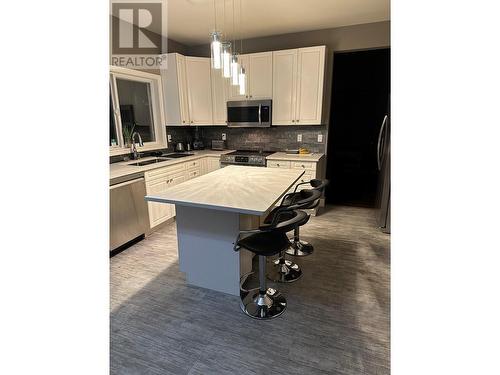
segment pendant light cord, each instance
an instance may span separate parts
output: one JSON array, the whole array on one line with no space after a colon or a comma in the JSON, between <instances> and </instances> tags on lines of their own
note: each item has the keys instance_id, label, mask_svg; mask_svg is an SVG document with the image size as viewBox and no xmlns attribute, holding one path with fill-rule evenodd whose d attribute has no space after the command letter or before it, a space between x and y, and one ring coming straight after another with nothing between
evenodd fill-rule
<instances>
[{"instance_id":1,"label":"pendant light cord","mask_svg":"<svg viewBox=\"0 0 500 375\"><path fill-rule=\"evenodd\" d=\"M214 31L217 31L217 17L216 4L216 0L213 1L214 7L214 20L215 24L214 27Z\"/></svg>"}]
</instances>

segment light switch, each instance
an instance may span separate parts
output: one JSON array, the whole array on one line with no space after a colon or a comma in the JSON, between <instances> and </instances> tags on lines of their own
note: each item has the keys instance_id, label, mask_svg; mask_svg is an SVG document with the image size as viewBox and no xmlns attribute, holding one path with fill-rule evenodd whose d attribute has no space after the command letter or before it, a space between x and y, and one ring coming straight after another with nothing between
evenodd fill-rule
<instances>
[{"instance_id":1,"label":"light switch","mask_svg":"<svg viewBox=\"0 0 500 375\"><path fill-rule=\"evenodd\" d=\"M302 142L302 134L298 134L297 137L297 142Z\"/></svg>"},{"instance_id":2,"label":"light switch","mask_svg":"<svg viewBox=\"0 0 500 375\"><path fill-rule=\"evenodd\" d=\"M322 143L323 141L323 136L322 134L318 134L317 141L318 139L318 143Z\"/></svg>"},{"instance_id":3,"label":"light switch","mask_svg":"<svg viewBox=\"0 0 500 375\"><path fill-rule=\"evenodd\" d=\"M168 134L167 137L167 141L170 142L172 141L172 138L170 134Z\"/></svg>"},{"instance_id":4,"label":"light switch","mask_svg":"<svg viewBox=\"0 0 500 375\"><path fill-rule=\"evenodd\" d=\"M226 140L226 133L222 133L222 140Z\"/></svg>"}]
</instances>

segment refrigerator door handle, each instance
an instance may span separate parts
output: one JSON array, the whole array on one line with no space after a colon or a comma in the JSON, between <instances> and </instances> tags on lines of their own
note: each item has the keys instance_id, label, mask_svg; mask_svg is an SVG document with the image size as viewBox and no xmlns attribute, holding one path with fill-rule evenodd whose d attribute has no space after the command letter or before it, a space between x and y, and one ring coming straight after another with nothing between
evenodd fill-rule
<instances>
[{"instance_id":1,"label":"refrigerator door handle","mask_svg":"<svg viewBox=\"0 0 500 375\"><path fill-rule=\"evenodd\" d=\"M377 161L378 169L380 172L381 168L382 161L381 158L381 147L382 135L387 122L387 113L384 117L379 133L378 137L377 150Z\"/></svg>"}]
</instances>

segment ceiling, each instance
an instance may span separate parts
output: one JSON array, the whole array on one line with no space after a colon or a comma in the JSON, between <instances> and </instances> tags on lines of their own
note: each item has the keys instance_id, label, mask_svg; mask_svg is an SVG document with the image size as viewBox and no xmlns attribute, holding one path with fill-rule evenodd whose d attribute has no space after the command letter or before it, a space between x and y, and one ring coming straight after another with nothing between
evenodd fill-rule
<instances>
[{"instance_id":1,"label":"ceiling","mask_svg":"<svg viewBox=\"0 0 500 375\"><path fill-rule=\"evenodd\" d=\"M236 29L238 33L237 40L242 34L245 39L249 38L331 28L350 25L390 20L390 0L238 0L234 0L235 6ZM167 23L168 38L187 45L197 45L209 42L209 34L214 28L214 0L167 0L168 25ZM232 0L215 0L217 9L217 28L227 34L232 39ZM225 1L226 27L223 27L224 1ZM240 23L238 19L240 1L242 9Z\"/></svg>"}]
</instances>

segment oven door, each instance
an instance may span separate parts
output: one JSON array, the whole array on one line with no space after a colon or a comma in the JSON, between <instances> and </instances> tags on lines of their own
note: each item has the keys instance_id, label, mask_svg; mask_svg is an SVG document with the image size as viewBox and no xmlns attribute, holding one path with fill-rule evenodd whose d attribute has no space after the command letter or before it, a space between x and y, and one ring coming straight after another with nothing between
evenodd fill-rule
<instances>
[{"instance_id":1,"label":"oven door","mask_svg":"<svg viewBox=\"0 0 500 375\"><path fill-rule=\"evenodd\" d=\"M272 113L271 100L254 100L250 101L227 101L227 109L228 127L270 127L271 125Z\"/></svg>"}]
</instances>

